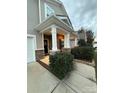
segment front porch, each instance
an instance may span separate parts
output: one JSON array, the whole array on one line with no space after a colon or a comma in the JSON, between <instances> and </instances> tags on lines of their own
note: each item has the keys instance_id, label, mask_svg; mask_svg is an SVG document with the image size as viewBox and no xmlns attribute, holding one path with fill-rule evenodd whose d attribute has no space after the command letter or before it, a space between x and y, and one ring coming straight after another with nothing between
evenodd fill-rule
<instances>
[{"instance_id":1,"label":"front porch","mask_svg":"<svg viewBox=\"0 0 124 93\"><path fill-rule=\"evenodd\" d=\"M48 66L49 64L49 55L44 56L42 59L39 60L44 63Z\"/></svg>"},{"instance_id":2,"label":"front porch","mask_svg":"<svg viewBox=\"0 0 124 93\"><path fill-rule=\"evenodd\" d=\"M40 33L42 37L42 49L43 49L45 54L49 54L56 51L60 51L64 48L68 49L73 47L76 46L77 46L76 36L75 38L71 33L66 31L67 30L64 30L61 28L55 25L52 25L51 27L43 32L43 31Z\"/></svg>"},{"instance_id":3,"label":"front porch","mask_svg":"<svg viewBox=\"0 0 124 93\"><path fill-rule=\"evenodd\" d=\"M61 20L59 19L58 19L55 15L51 16L41 23L35 27L35 30L38 31L41 36L41 50L37 50L37 51L38 53L36 53L36 61L38 57L38 60L42 58L40 58L41 55L40 54L41 52L38 52L38 51L42 51L43 52L42 53L46 54L51 54L57 51L61 51L63 49L69 49L74 47L77 46L77 36L73 29L68 25ZM37 54L39 55L37 58Z\"/></svg>"}]
</instances>

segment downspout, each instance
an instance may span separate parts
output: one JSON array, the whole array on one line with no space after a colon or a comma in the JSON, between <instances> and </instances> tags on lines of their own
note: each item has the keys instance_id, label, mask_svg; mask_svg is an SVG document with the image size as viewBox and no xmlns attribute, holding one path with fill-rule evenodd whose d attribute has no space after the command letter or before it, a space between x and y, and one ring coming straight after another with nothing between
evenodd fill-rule
<instances>
[{"instance_id":1,"label":"downspout","mask_svg":"<svg viewBox=\"0 0 124 93\"><path fill-rule=\"evenodd\" d=\"M41 1L39 0L38 2L39 14L39 23L41 23Z\"/></svg>"}]
</instances>

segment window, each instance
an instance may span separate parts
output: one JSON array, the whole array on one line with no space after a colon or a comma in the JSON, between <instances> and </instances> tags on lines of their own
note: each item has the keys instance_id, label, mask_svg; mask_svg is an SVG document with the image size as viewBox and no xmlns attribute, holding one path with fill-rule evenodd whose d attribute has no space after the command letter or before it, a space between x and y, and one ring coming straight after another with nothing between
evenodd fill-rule
<instances>
[{"instance_id":1,"label":"window","mask_svg":"<svg viewBox=\"0 0 124 93\"><path fill-rule=\"evenodd\" d=\"M61 4L62 2L59 0L54 0L57 2Z\"/></svg>"},{"instance_id":2,"label":"window","mask_svg":"<svg viewBox=\"0 0 124 93\"><path fill-rule=\"evenodd\" d=\"M59 18L60 19L64 22L70 26L71 26L71 24L69 20L66 16L58 16Z\"/></svg>"},{"instance_id":3,"label":"window","mask_svg":"<svg viewBox=\"0 0 124 93\"><path fill-rule=\"evenodd\" d=\"M50 16L55 14L53 13L55 13L53 9L45 3L45 18L49 17Z\"/></svg>"},{"instance_id":4,"label":"window","mask_svg":"<svg viewBox=\"0 0 124 93\"><path fill-rule=\"evenodd\" d=\"M70 25L69 21L66 19L62 19L62 22L63 20L66 24Z\"/></svg>"}]
</instances>

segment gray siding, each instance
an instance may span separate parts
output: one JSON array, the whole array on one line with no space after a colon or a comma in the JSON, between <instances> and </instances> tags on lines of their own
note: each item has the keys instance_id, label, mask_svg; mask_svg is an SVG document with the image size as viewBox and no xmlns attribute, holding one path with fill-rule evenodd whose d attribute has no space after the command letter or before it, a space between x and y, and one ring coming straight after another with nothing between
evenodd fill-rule
<instances>
[{"instance_id":1,"label":"gray siding","mask_svg":"<svg viewBox=\"0 0 124 93\"><path fill-rule=\"evenodd\" d=\"M38 49L42 48L42 42L41 44L42 39L41 38L41 34L38 33L40 32L34 31L34 27L39 24L39 13L38 2L39 4L38 0L27 0L27 34L36 35L37 50ZM64 5L61 5L51 0L41 0L41 21L45 20L45 10L44 3L46 3L51 7L54 9L55 13L55 14L60 15L67 15L67 14L63 6Z\"/></svg>"},{"instance_id":2,"label":"gray siding","mask_svg":"<svg viewBox=\"0 0 124 93\"><path fill-rule=\"evenodd\" d=\"M45 0L41 0L41 20L42 22L45 18L45 9L44 4Z\"/></svg>"},{"instance_id":3,"label":"gray siding","mask_svg":"<svg viewBox=\"0 0 124 93\"><path fill-rule=\"evenodd\" d=\"M41 20L42 22L45 18L45 8L44 3L45 3L51 7L53 9L54 9L56 15L66 15L67 17L67 14L65 10L63 5L57 4L59 3L54 2L54 0L41 0Z\"/></svg>"},{"instance_id":4,"label":"gray siding","mask_svg":"<svg viewBox=\"0 0 124 93\"><path fill-rule=\"evenodd\" d=\"M38 0L27 0L27 34L36 35L37 48L41 48L41 35L36 31L34 31L34 27L39 24L39 20L38 7Z\"/></svg>"},{"instance_id":5,"label":"gray siding","mask_svg":"<svg viewBox=\"0 0 124 93\"><path fill-rule=\"evenodd\" d=\"M47 3L48 5L54 9L55 13L55 14L60 15L67 15L66 11L64 9L63 5L61 5L57 3L50 3L50 2L51 1L53 0L45 0L48 1L49 1L49 3Z\"/></svg>"}]
</instances>

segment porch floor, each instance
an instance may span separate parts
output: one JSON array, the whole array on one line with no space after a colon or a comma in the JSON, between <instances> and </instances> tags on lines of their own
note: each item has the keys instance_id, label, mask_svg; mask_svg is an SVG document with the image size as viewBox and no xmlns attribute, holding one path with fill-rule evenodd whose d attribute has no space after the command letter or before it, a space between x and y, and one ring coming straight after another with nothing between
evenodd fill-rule
<instances>
[{"instance_id":1,"label":"porch floor","mask_svg":"<svg viewBox=\"0 0 124 93\"><path fill-rule=\"evenodd\" d=\"M39 61L41 61L46 64L49 65L49 55L45 56Z\"/></svg>"}]
</instances>

